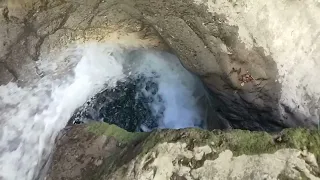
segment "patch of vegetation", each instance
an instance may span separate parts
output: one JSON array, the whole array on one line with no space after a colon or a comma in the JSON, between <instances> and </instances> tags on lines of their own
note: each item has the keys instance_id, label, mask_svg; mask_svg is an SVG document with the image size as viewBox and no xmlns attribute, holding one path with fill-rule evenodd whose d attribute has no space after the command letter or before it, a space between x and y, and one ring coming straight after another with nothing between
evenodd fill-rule
<instances>
[{"instance_id":1,"label":"patch of vegetation","mask_svg":"<svg viewBox=\"0 0 320 180\"><path fill-rule=\"evenodd\" d=\"M100 122L96 123L92 123L88 125L87 130L97 135L104 135L108 137L113 137L117 139L120 143L126 143L126 144L139 139L146 136L149 133L142 133L138 132L132 133L134 132L129 132L115 125L111 125L107 123L103 123Z\"/></svg>"},{"instance_id":2,"label":"patch of vegetation","mask_svg":"<svg viewBox=\"0 0 320 180\"><path fill-rule=\"evenodd\" d=\"M110 125L106 123L93 123L88 126L88 131L92 132L99 135L113 136L122 143L129 143L134 141L137 143L134 148L129 151L136 151L136 155L142 156L149 152L153 147L164 142L171 143L179 142L182 143L186 143L189 150L193 150L194 147L208 145L212 147L218 154L227 149L232 151L235 156L238 156L243 154L250 155L266 153L273 153L280 149L287 148L292 148L302 150L306 150L312 153L316 156L318 164L320 164L320 131L304 129L287 129L275 136L269 134L265 132L256 132L240 130L222 131L218 130L212 131L208 131L196 128L175 130L158 130L151 133L134 133L128 132L114 125ZM198 161L196 162L191 162L196 166L201 165L203 161ZM213 159L217 157L208 157L207 158ZM315 175L318 176L317 170Z\"/></svg>"},{"instance_id":3,"label":"patch of vegetation","mask_svg":"<svg viewBox=\"0 0 320 180\"><path fill-rule=\"evenodd\" d=\"M232 150L234 155L236 156L244 154L250 155L254 154L269 153L273 153L279 149L284 147L286 145L282 143L276 143L271 135L265 132L253 132L241 130L234 130L229 132L223 133L221 134L219 139L218 146L215 147L218 149L223 150L228 149Z\"/></svg>"},{"instance_id":4,"label":"patch of vegetation","mask_svg":"<svg viewBox=\"0 0 320 180\"><path fill-rule=\"evenodd\" d=\"M299 128L300 129L289 129L285 130L282 136L281 136L284 142L286 143L287 147L296 148L296 149L305 150L312 153L316 156L318 165L320 165L320 131L318 130L311 130ZM319 169L317 173L318 174L320 174Z\"/></svg>"},{"instance_id":5,"label":"patch of vegetation","mask_svg":"<svg viewBox=\"0 0 320 180\"><path fill-rule=\"evenodd\" d=\"M277 136L273 136L265 132L255 132L242 130L222 131L209 131L198 129L182 129L180 130L163 130L152 132L144 142L142 155L147 152L153 147L158 144L165 142L171 143L178 142L186 143L188 149L192 150L196 146L210 145L213 148L218 152L221 152L227 149L231 150L236 157L243 154L250 155L265 153L273 153L282 148L293 148L301 150L305 149L312 153L317 157L318 163L320 162L320 131L304 129L286 129Z\"/></svg>"}]
</instances>

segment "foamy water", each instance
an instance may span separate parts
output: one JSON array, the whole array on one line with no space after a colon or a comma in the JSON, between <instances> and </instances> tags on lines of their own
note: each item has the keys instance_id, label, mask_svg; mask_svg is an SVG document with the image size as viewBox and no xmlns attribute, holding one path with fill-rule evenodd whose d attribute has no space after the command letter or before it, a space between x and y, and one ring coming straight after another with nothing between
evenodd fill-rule
<instances>
[{"instance_id":1,"label":"foamy water","mask_svg":"<svg viewBox=\"0 0 320 180\"><path fill-rule=\"evenodd\" d=\"M149 92L142 89L143 93L147 96L154 98L152 104L149 105L154 115L157 116L161 108L164 107L163 117L159 123L159 128L170 128L174 129L198 126L203 122L204 117L202 114L198 99L205 95L205 93L201 83L196 78L183 68L178 59L174 56L168 53L150 52L142 52L139 57L134 59L133 63L139 64L130 66L135 68L130 69L130 73L137 74L143 74L153 79L158 85L159 89L157 93L162 98L161 101ZM140 58L140 62L134 61Z\"/></svg>"},{"instance_id":2,"label":"foamy water","mask_svg":"<svg viewBox=\"0 0 320 180\"><path fill-rule=\"evenodd\" d=\"M150 106L154 114L158 112L160 106L165 105L164 117L159 122L159 128L180 128L197 126L202 121L204 117L197 99L203 96L204 92L200 90L201 84L181 66L177 58L172 55L155 52L147 52L139 53L139 57L134 60L130 60L131 54L118 47L103 44L88 44L70 52L78 54L77 64L73 70L73 74L60 75L61 78L54 80L48 76L39 81L33 86L21 88L14 83L10 83L5 86L0 86L0 110L1 114L0 119L1 126L0 137L0 180L20 180L24 179L29 180L34 179L38 175L42 160L48 157L55 138L60 130L64 128L74 111L95 94L105 88L110 88L114 87L117 81L122 80L127 76L133 76L138 73L142 73L147 76L154 76L154 71L158 74L155 78L159 86L159 93L163 99L162 103L155 101ZM55 72L60 72L58 68ZM58 63L55 67L59 67ZM60 69L68 69L64 67Z\"/></svg>"}]
</instances>

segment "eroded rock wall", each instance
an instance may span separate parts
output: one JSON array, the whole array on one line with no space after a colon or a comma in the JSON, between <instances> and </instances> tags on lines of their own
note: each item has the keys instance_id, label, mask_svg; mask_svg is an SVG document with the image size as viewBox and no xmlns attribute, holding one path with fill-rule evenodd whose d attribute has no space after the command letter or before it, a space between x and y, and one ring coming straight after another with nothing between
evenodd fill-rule
<instances>
[{"instance_id":1,"label":"eroded rock wall","mask_svg":"<svg viewBox=\"0 0 320 180\"><path fill-rule=\"evenodd\" d=\"M280 119L286 125L298 125L303 124L311 126L315 124L319 123L319 107L320 87L317 82L317 78L320 74L319 67L319 60L320 56L319 31L320 22L318 18L320 14L320 2L315 0L299 1L271 1L253 0L245 1L241 0L231 1L202 1L196 0L196 4L207 6L209 12L224 16L226 24L237 27L238 38L245 49L240 51L254 51L265 57L263 62L252 54L247 56L246 60L241 58L242 53L238 50L238 57L237 63L230 64L241 64L242 59L245 63L245 69L249 71L255 79L264 79L269 83L261 82L262 92L266 92L271 100L278 100L278 104L274 104L279 110ZM269 102L267 99L259 98L249 95L245 95L243 99L259 106L259 99L263 99L264 103ZM276 84L281 83L281 91L274 93L279 89L270 88L270 84ZM253 93L257 97L261 96L257 91ZM276 67L267 65L274 62ZM242 88L247 89L251 85L246 85ZM278 95L278 99L272 99ZM232 50L228 52L234 54Z\"/></svg>"},{"instance_id":2,"label":"eroded rock wall","mask_svg":"<svg viewBox=\"0 0 320 180\"><path fill-rule=\"evenodd\" d=\"M218 117L221 121L228 122L231 127L264 130L277 130L283 127L291 127L304 126L312 128L317 127L319 120L319 97L320 90L317 84L317 78L320 74L318 60L320 54L318 49L319 45L319 2L311 0L307 1L258 1L254 0L250 1L238 0L230 1L226 0L208 1L197 0L177 1L166 1L138 0L129 7L140 10L136 15L150 23L180 58L185 67L200 76L213 93L217 100L213 105ZM126 1L128 5L131 1Z\"/></svg>"}]
</instances>

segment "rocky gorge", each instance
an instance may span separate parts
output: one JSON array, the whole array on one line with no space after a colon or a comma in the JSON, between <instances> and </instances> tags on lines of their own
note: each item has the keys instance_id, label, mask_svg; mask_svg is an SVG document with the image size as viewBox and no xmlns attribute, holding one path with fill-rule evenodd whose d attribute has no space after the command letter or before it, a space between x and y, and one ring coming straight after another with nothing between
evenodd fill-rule
<instances>
[{"instance_id":1,"label":"rocky gorge","mask_svg":"<svg viewBox=\"0 0 320 180\"><path fill-rule=\"evenodd\" d=\"M46 138L43 134L34 140L35 144L55 142L55 146L39 153L47 155L35 163L33 170L26 170L27 179L205 179L319 179L320 135L318 130L319 122L319 105L320 89L317 78L320 74L319 67L319 28L320 2L315 0L297 1L285 0L281 1L243 0L157 0L55 0L9 0L0 2L1 15L0 74L0 85L14 84L25 88L34 86L44 79L58 79L69 73L82 54L75 48L79 44L96 43L100 44L107 43L114 44L129 51L142 49L147 50L165 51L177 56L184 68L200 79L206 92L201 103L206 104L205 117L205 130L194 128L174 130L155 130L151 132L126 132L135 131L136 127L130 124L122 125L126 130L103 122L66 126L75 109L61 109L68 113L59 124L51 125L56 127L51 133L45 125ZM7 116L4 112L17 105L13 104L0 106L2 114L1 123L6 125ZM5 140L5 129L0 142L11 142L10 146L0 149L4 151L12 151L11 145L14 140ZM25 173L20 171L21 175L14 178L1 171L0 177L6 179L19 179ZM38 130L42 127L30 126L30 130ZM0 99L5 104L6 100L3 95ZM76 108L85 103L81 101ZM117 52L109 52L117 56ZM1 89L1 93L7 92Z\"/></svg>"}]
</instances>

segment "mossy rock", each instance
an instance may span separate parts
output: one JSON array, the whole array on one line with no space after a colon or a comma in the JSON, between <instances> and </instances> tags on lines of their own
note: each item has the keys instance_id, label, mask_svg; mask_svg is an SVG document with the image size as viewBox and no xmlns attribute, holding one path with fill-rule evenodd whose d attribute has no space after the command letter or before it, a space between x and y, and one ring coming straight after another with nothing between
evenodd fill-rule
<instances>
[{"instance_id":1,"label":"mossy rock","mask_svg":"<svg viewBox=\"0 0 320 180\"><path fill-rule=\"evenodd\" d=\"M104 135L108 137L112 137L116 138L119 142L124 143L129 143L135 140L137 140L147 135L147 133L137 132L135 133L129 132L115 125L110 124L106 123L92 123L87 126L88 133L89 132L94 133L94 134L99 136Z\"/></svg>"},{"instance_id":2,"label":"mossy rock","mask_svg":"<svg viewBox=\"0 0 320 180\"><path fill-rule=\"evenodd\" d=\"M51 169L51 173L56 175L51 177L59 178L60 171L72 161L74 165L70 172L75 171L83 172L78 176L82 179L109 179L114 172L119 172L119 168L123 171L130 167L130 162L142 159L150 152L154 151L157 146L165 143L172 144L186 144L186 150L193 151L195 147L209 146L215 153L204 156L204 159L198 160L192 159L184 161L192 163L195 167L202 167L205 160L215 160L221 152L232 151L234 157L238 157L242 155L248 155L273 154L283 149L295 149L301 151L305 150L315 155L318 164L320 164L320 131L304 129L286 129L280 133L271 135L265 132L256 132L240 130L220 131L221 130L209 131L195 128L174 130L159 130L148 133L136 133L128 132L116 126L105 123L91 123L93 124L79 125L66 130L69 135L64 137L63 142L58 145L58 154L54 155L56 169ZM89 148L92 152L92 145L99 146L96 142L100 142L102 139L103 145L99 151L98 156L87 154L82 155L82 153L87 153ZM311 170L316 177L320 176L320 171L316 168ZM92 158L96 160L92 163L90 159L85 166L82 162ZM78 162L78 157L86 157L83 161ZM70 173L62 178L69 179L73 179L68 177ZM76 169L85 167L86 171ZM105 154L105 148L109 149L105 156ZM94 162L99 162L102 161L96 166ZM285 172L280 177L285 177ZM69 155L73 154L74 158Z\"/></svg>"},{"instance_id":3,"label":"mossy rock","mask_svg":"<svg viewBox=\"0 0 320 180\"><path fill-rule=\"evenodd\" d=\"M241 130L221 131L220 130L210 131L194 128L175 130L159 130L149 133L145 133L135 132L137 133L128 132L114 125L110 125L106 123L93 123L87 126L88 131L100 135L112 136L123 143L130 143L130 142L144 139L141 143L142 149L142 153L146 153L149 149L162 142L183 142L187 143L189 147L198 146L209 144L220 151L227 149L232 150L235 155L239 155L244 154L249 155L265 153L273 153L278 150L284 148L292 148L302 150L307 150L312 153L317 157L318 163L320 160L320 131L316 130L300 129L286 129L278 134L272 135L266 132Z\"/></svg>"},{"instance_id":4,"label":"mossy rock","mask_svg":"<svg viewBox=\"0 0 320 180\"><path fill-rule=\"evenodd\" d=\"M163 130L151 133L148 138L144 142L144 152L146 152L155 145L164 142L186 142L190 146L200 146L209 144L217 150L222 151L226 149L232 150L235 155L240 155L244 154L249 155L265 153L273 153L278 150L284 148L292 148L302 150L306 150L312 153L317 157L319 163L320 151L320 131L316 130L300 129L287 129L278 134L272 135L265 132L253 131L240 130L222 131L218 130L214 131L209 131L198 129L184 129L180 130Z\"/></svg>"}]
</instances>

